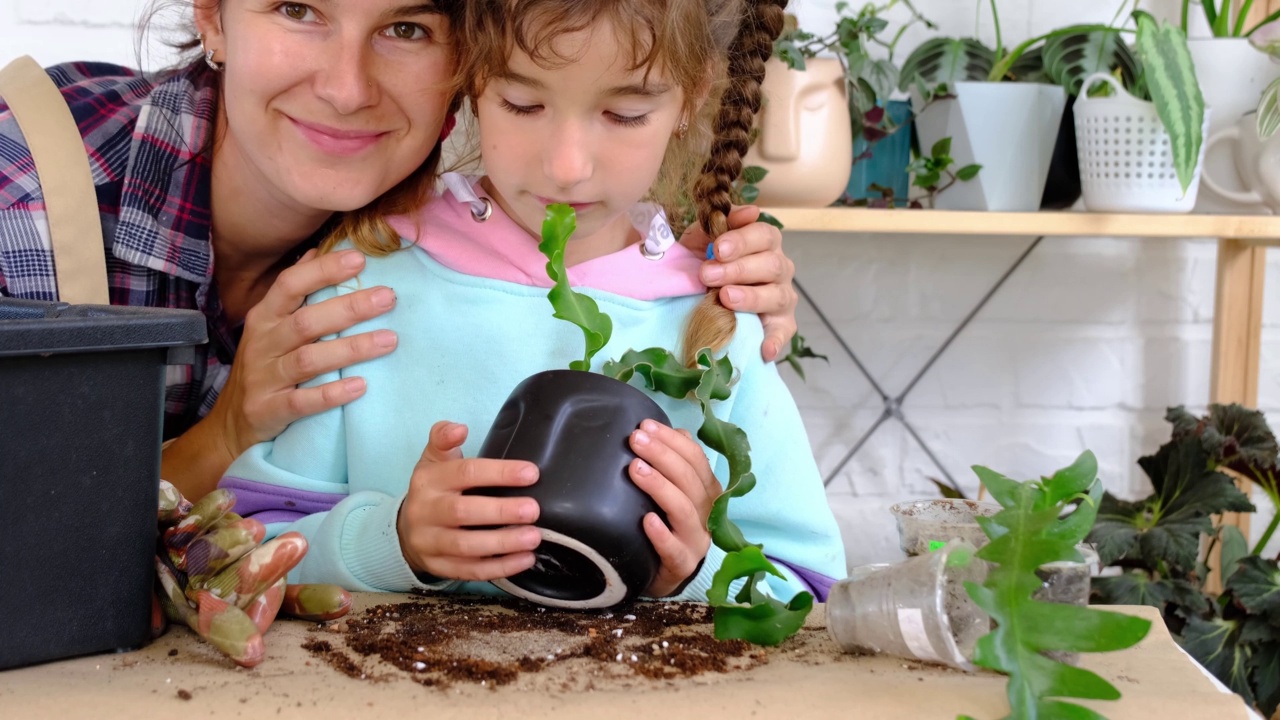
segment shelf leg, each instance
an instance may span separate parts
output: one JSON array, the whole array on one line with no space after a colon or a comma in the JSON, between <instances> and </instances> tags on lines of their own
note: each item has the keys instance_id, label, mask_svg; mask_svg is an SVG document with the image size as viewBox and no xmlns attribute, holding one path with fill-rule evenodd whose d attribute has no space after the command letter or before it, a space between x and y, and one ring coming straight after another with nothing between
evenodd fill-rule
<instances>
[{"instance_id":1,"label":"shelf leg","mask_svg":"<svg viewBox=\"0 0 1280 720\"><path fill-rule=\"evenodd\" d=\"M1266 247L1224 237L1219 240L1217 263L1211 373L1210 402L1222 404L1238 403L1248 407L1257 407ZM1250 514L1224 513L1219 520L1220 524L1237 526L1247 539L1249 533ZM1208 560L1212 569L1205 588L1216 592L1221 589L1221 579L1218 574L1218 544ZM1250 489L1247 481L1239 480L1241 490L1247 493Z\"/></svg>"}]
</instances>

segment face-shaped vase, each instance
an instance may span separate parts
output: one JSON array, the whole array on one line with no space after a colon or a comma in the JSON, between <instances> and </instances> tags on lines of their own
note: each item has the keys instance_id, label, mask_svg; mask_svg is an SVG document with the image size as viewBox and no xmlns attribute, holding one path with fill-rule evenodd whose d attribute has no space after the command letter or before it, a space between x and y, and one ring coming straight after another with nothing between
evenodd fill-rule
<instances>
[{"instance_id":1,"label":"face-shaped vase","mask_svg":"<svg viewBox=\"0 0 1280 720\"><path fill-rule=\"evenodd\" d=\"M661 564L641 525L648 511L666 518L654 501L630 480L629 465L635 457L629 446L629 436L646 417L667 425L671 422L659 406L639 389L597 373L558 369L535 374L516 387L502 407L479 452L479 457L528 460L539 466L539 479L532 487L479 489L478 494L532 497L539 502L540 515L536 525L542 535L534 568L493 583L512 594L540 604L569 608L607 607L634 599L652 582Z\"/></svg>"}]
</instances>

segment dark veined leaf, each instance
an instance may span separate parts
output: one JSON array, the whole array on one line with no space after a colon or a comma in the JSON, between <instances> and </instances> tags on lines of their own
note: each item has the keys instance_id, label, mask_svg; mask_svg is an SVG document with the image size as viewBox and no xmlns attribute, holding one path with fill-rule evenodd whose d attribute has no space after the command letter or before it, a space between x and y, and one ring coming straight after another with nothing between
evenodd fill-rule
<instances>
[{"instance_id":1,"label":"dark veined leaf","mask_svg":"<svg viewBox=\"0 0 1280 720\"><path fill-rule=\"evenodd\" d=\"M1239 528L1231 525L1225 525L1219 528L1218 535L1220 546L1219 563L1220 578L1229 578L1235 573L1239 562L1249 554L1247 541Z\"/></svg>"},{"instance_id":2,"label":"dark veined leaf","mask_svg":"<svg viewBox=\"0 0 1280 720\"><path fill-rule=\"evenodd\" d=\"M1254 647L1251 659L1252 674L1256 681L1256 700L1264 717L1273 717L1280 706L1280 637L1275 637Z\"/></svg>"},{"instance_id":3,"label":"dark veined leaf","mask_svg":"<svg viewBox=\"0 0 1280 720\"><path fill-rule=\"evenodd\" d=\"M1195 659L1234 692L1240 695L1248 704L1253 704L1255 699L1249 679L1252 648L1240 640L1241 625L1238 621L1215 618L1207 621L1196 617L1189 617L1179 644Z\"/></svg>"},{"instance_id":4,"label":"dark veined leaf","mask_svg":"<svg viewBox=\"0 0 1280 720\"><path fill-rule=\"evenodd\" d=\"M1248 612L1280 619L1280 569L1275 561L1251 555L1241 559L1235 572L1227 578L1226 588Z\"/></svg>"},{"instance_id":5,"label":"dark veined leaf","mask_svg":"<svg viewBox=\"0 0 1280 720\"><path fill-rule=\"evenodd\" d=\"M1237 488L1228 476L1210 469L1210 457L1197 437L1188 437L1164 444L1155 454L1141 458L1139 462L1156 490L1149 498L1133 503L1118 500L1108 494L1103 499L1097 522L1089 539L1097 544L1101 562L1106 566L1122 558L1139 559L1153 569L1163 562L1184 573L1195 568L1200 535L1212 531L1211 515L1227 511L1248 512L1255 508Z\"/></svg>"},{"instance_id":6,"label":"dark veined leaf","mask_svg":"<svg viewBox=\"0 0 1280 720\"><path fill-rule=\"evenodd\" d=\"M906 92L920 83L932 87L963 81L986 81L996 61L994 51L972 38L957 39L942 37L936 37L924 42L913 51L902 64L899 74L899 89Z\"/></svg>"},{"instance_id":7,"label":"dark veined leaf","mask_svg":"<svg viewBox=\"0 0 1280 720\"><path fill-rule=\"evenodd\" d=\"M1078 26L1076 31L1048 38L1043 49L1044 74L1054 83L1064 87L1068 95L1078 95L1085 78L1097 72L1109 73L1119 71L1124 86L1130 87L1139 73L1138 63L1130 48L1125 44L1119 30L1086 30L1087 26Z\"/></svg>"}]
</instances>

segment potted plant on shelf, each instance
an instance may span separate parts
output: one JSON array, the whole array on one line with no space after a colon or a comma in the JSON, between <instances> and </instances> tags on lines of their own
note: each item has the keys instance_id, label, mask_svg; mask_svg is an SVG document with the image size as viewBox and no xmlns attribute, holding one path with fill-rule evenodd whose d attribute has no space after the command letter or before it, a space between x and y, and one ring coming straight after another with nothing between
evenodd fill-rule
<instances>
[{"instance_id":1,"label":"potted plant on shelf","mask_svg":"<svg viewBox=\"0 0 1280 720\"><path fill-rule=\"evenodd\" d=\"M1184 33L1175 26L1159 22L1146 11L1136 10L1131 14L1136 26L1137 72L1126 86L1111 73L1097 73L1085 79L1074 112L1085 208L1094 211L1139 212L1190 212L1196 204L1210 110L1203 101ZM1106 97L1094 97L1091 92L1099 80L1107 85Z\"/></svg>"},{"instance_id":2,"label":"potted plant on shelf","mask_svg":"<svg viewBox=\"0 0 1280 720\"><path fill-rule=\"evenodd\" d=\"M1207 105L1213 109L1207 132L1209 137L1233 125L1247 112L1257 107L1264 88L1280 75L1280 68L1250 42L1260 29L1280 18L1280 3L1263 0L1196 0L1200 10L1193 9L1191 0L1181 0L1179 17L1181 29L1188 37L1188 46ZM1214 147L1206 153L1205 164L1226 189L1241 189L1233 174L1234 162L1228 147ZM1238 201L1212 191L1200 194L1195 206L1196 212L1237 213L1258 211Z\"/></svg>"},{"instance_id":3,"label":"potted plant on shelf","mask_svg":"<svg viewBox=\"0 0 1280 720\"><path fill-rule=\"evenodd\" d=\"M745 161L769 170L770 176L759 183L761 203L778 206L828 206L847 193L867 198L867 187L873 183L899 189L900 197L905 198L908 133L896 134L898 128L909 128L909 105L889 98L897 85L898 69L892 55L903 33L917 23L935 27L907 0L889 0L881 4L868 3L855 11L850 2L837 2L838 20L831 33L818 34L799 29L793 16L775 44L774 56L768 63L763 90L766 100L760 123L761 134ZM911 15L888 39L889 22L883 15L900 6ZM882 140L898 153L886 150L873 156L873 146ZM866 177L872 163L881 163L867 179L852 180L849 172Z\"/></svg>"},{"instance_id":4,"label":"potted plant on shelf","mask_svg":"<svg viewBox=\"0 0 1280 720\"><path fill-rule=\"evenodd\" d=\"M653 579L659 565L641 525L646 512L659 512L653 502L630 481L627 468L634 456L624 442L601 442L605 438L626 438L644 417L671 423L654 401L627 381L638 375L649 390L698 403L703 420L697 436L708 447L728 459L729 477L723 492L715 501L708 524L714 544L727 553L708 593L717 637L775 645L798 631L813 604L813 595L802 591L785 604L759 590L766 573L782 574L727 516L728 502L754 488L748 439L741 428L715 417L711 403L729 398L735 370L727 357L716 358L705 348L696 354L696 364L690 368L664 347L627 351L619 360L606 362L599 373L591 372L592 358L611 338L612 321L590 297L571 289L564 264L564 248L576 225L574 211L567 205L550 205L543 224L540 250L548 257L547 271L554 284L548 295L556 316L581 328L585 344L583 357L570 363L569 369L539 372L519 384L502 407L479 452L480 457L525 459L539 464L541 481L528 488L485 488L475 491L492 495L529 495L540 501L541 512L536 524L543 535L535 567L494 584L517 596L542 604L574 608L607 607L637 597ZM740 591L729 597L730 584L745 578Z\"/></svg>"},{"instance_id":5,"label":"potted plant on shelf","mask_svg":"<svg viewBox=\"0 0 1280 720\"><path fill-rule=\"evenodd\" d=\"M996 47L990 48L973 38L934 37L921 45L904 61L899 79L899 89L910 92L920 148L934 148L942 138L952 137L950 153L958 167L981 166L981 172L969 182L955 184L937 195L936 208L971 210L1038 210L1066 101L1062 87L1045 82L1041 44L1052 38L1106 26L1073 26L1038 35L1010 48L1004 45L996 0L988 0L996 30Z\"/></svg>"},{"instance_id":6,"label":"potted plant on shelf","mask_svg":"<svg viewBox=\"0 0 1280 720\"><path fill-rule=\"evenodd\" d=\"M1104 494L1097 523L1089 539L1096 543L1101 561L1114 573L1094 580L1094 601L1103 604L1144 604L1158 608L1175 640L1204 667L1266 717L1273 717L1280 706L1280 565L1267 547L1280 521L1280 514L1274 515L1252 548L1237 527L1213 522L1218 513L1256 511L1248 496L1238 489L1235 480L1243 477L1267 496L1274 509L1280 507L1280 448L1262 413L1236 405L1213 404L1199 417L1180 407L1171 408L1165 417L1172 425L1171 437L1153 454L1137 460L1154 489L1150 496L1129 502ZM1224 585L1221 593L1210 590L1211 563Z\"/></svg>"}]
</instances>

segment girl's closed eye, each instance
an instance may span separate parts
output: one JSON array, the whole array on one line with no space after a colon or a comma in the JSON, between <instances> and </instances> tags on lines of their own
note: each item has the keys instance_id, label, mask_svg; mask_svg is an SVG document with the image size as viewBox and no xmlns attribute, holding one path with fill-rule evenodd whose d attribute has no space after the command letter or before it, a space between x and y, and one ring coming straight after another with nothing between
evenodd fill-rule
<instances>
[{"instance_id":1,"label":"girl's closed eye","mask_svg":"<svg viewBox=\"0 0 1280 720\"><path fill-rule=\"evenodd\" d=\"M605 112L606 116L614 123L624 127L641 127L647 125L650 119L649 113L644 113L636 115L630 115L611 112Z\"/></svg>"},{"instance_id":2,"label":"girl's closed eye","mask_svg":"<svg viewBox=\"0 0 1280 720\"><path fill-rule=\"evenodd\" d=\"M535 114L544 107L538 104L528 105L520 105L512 102L504 98L500 98L499 104L505 110L517 116L527 116Z\"/></svg>"}]
</instances>

